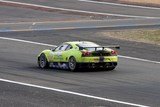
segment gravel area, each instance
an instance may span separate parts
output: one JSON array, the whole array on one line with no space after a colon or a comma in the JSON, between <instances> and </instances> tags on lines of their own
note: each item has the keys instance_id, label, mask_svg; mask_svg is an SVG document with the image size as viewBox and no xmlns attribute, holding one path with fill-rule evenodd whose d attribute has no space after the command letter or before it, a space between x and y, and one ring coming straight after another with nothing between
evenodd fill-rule
<instances>
[{"instance_id":1,"label":"gravel area","mask_svg":"<svg viewBox=\"0 0 160 107\"><path fill-rule=\"evenodd\" d=\"M120 1L133 2L138 3L142 3L146 4L149 3L156 4L160 4L160 0L118 0Z\"/></svg>"},{"instance_id":2,"label":"gravel area","mask_svg":"<svg viewBox=\"0 0 160 107\"><path fill-rule=\"evenodd\" d=\"M107 2L120 3L125 4L138 5L143 6L156 7L160 7L160 0L92 0L95 1Z\"/></svg>"},{"instance_id":3,"label":"gravel area","mask_svg":"<svg viewBox=\"0 0 160 107\"><path fill-rule=\"evenodd\" d=\"M102 37L107 38L109 37L118 39L122 40L133 41L145 43L151 44L158 45L160 46L160 30L158 29L134 29L130 30L118 30L106 32L107 31L102 31L101 34Z\"/></svg>"}]
</instances>

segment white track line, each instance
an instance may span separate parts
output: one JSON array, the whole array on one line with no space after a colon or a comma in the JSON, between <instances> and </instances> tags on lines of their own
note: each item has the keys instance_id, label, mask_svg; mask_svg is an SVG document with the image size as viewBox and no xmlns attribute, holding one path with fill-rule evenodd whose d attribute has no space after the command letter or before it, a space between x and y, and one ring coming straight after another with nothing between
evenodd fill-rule
<instances>
[{"instance_id":1,"label":"white track line","mask_svg":"<svg viewBox=\"0 0 160 107\"><path fill-rule=\"evenodd\" d=\"M0 37L0 39L13 41L26 43L40 45L44 46L57 47L56 45L47 44L43 43L36 42L24 40L12 38Z\"/></svg>"},{"instance_id":2,"label":"white track line","mask_svg":"<svg viewBox=\"0 0 160 107\"><path fill-rule=\"evenodd\" d=\"M12 38L2 37L0 37L0 39L13 41L20 42L33 44L45 46L56 47L58 47L56 45L48 44L36 42L24 40ZM158 64L160 64L160 62L156 61L153 61L145 59L137 58L128 56L118 55L118 57L124 58L128 59L141 61L146 62Z\"/></svg>"},{"instance_id":3,"label":"white track line","mask_svg":"<svg viewBox=\"0 0 160 107\"><path fill-rule=\"evenodd\" d=\"M90 95L86 94L79 93L71 91L63 90L55 88L48 87L37 85L26 83L15 81L4 79L0 78L0 81L11 83L25 86L37 88L48 90L54 91L62 93L74 95L82 97L90 98L103 101L111 102L120 104L132 106L139 107L148 107L150 106L143 105L132 103L121 101L111 99L100 97Z\"/></svg>"},{"instance_id":4,"label":"white track line","mask_svg":"<svg viewBox=\"0 0 160 107\"><path fill-rule=\"evenodd\" d=\"M157 61L153 61L145 59L137 58L128 56L118 55L118 57L124 58L128 59L141 61L146 62L158 64L160 64L160 62Z\"/></svg>"},{"instance_id":5,"label":"white track line","mask_svg":"<svg viewBox=\"0 0 160 107\"><path fill-rule=\"evenodd\" d=\"M90 14L105 15L117 16L121 17L125 17L138 18L152 18L156 19L160 17L156 17L142 16L129 15L117 14L107 13L97 12L87 11L72 9L60 8L47 6L34 4L27 3L17 2L4 0L0 0L0 2L4 3L8 3L22 6L30 6L38 8L51 9L55 9L64 11L77 12Z\"/></svg>"},{"instance_id":6,"label":"white track line","mask_svg":"<svg viewBox=\"0 0 160 107\"><path fill-rule=\"evenodd\" d=\"M63 23L79 22L79 23L82 22L98 22L107 21L105 20L77 20L73 21L55 21L57 22L53 21L41 21L37 22L39 21L35 22L14 22L0 23L0 25L3 25L12 24L10 25L14 24L12 25L16 24L18 25L19 24L34 24L32 23L37 24L41 24L52 23L56 24ZM146 20L153 20L155 19L131 19L125 18L127 19L110 19L106 20L111 22L112 20L112 22L117 21L130 21L133 20L131 21L135 20L133 21L143 20L141 21ZM156 18L155 21L156 20L160 19L160 18Z\"/></svg>"},{"instance_id":7,"label":"white track line","mask_svg":"<svg viewBox=\"0 0 160 107\"><path fill-rule=\"evenodd\" d=\"M122 4L116 3L106 2L102 2L89 0L77 0L80 1L92 3L101 4L111 5L118 6L128 7L137 8L147 9L160 10L160 8L153 7L141 6L134 5Z\"/></svg>"}]
</instances>

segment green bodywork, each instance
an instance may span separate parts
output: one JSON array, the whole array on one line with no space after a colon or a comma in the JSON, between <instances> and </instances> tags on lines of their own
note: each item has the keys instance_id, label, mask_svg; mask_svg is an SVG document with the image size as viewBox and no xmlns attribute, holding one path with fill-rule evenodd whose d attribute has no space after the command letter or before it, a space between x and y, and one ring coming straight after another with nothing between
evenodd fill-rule
<instances>
[{"instance_id":1,"label":"green bodywork","mask_svg":"<svg viewBox=\"0 0 160 107\"><path fill-rule=\"evenodd\" d=\"M61 45L67 44L68 46L68 44L73 48L66 50L58 50L57 51L58 47L53 50L49 50L49 49L42 51L38 56L38 57L43 53L45 54L47 61L51 63L54 62L68 62L68 61L71 56L75 57L77 63L98 63L100 59L100 57L91 56L87 57L82 57L82 52L80 51L78 46L76 45L81 42L77 41L73 41L75 42L66 42ZM117 55L115 56L104 56L104 58L103 62L118 62L118 58ZM105 48L105 50L110 51L113 49L107 48Z\"/></svg>"}]
</instances>

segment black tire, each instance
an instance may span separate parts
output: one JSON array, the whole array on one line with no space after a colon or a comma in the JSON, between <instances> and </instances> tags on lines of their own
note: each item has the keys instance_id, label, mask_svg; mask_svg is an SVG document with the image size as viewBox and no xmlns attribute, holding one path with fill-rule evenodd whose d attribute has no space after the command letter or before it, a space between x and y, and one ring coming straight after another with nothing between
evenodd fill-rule
<instances>
[{"instance_id":1,"label":"black tire","mask_svg":"<svg viewBox=\"0 0 160 107\"><path fill-rule=\"evenodd\" d=\"M46 58L45 54L42 53L39 57L38 60L38 66L43 69L46 68L50 67L49 66L49 64Z\"/></svg>"},{"instance_id":2,"label":"black tire","mask_svg":"<svg viewBox=\"0 0 160 107\"><path fill-rule=\"evenodd\" d=\"M70 56L68 63L68 67L70 71L76 71L77 69L77 64L76 59L72 56L71 58Z\"/></svg>"},{"instance_id":3,"label":"black tire","mask_svg":"<svg viewBox=\"0 0 160 107\"><path fill-rule=\"evenodd\" d=\"M116 67L115 66L113 67L106 68L106 70L111 71L113 71Z\"/></svg>"}]
</instances>

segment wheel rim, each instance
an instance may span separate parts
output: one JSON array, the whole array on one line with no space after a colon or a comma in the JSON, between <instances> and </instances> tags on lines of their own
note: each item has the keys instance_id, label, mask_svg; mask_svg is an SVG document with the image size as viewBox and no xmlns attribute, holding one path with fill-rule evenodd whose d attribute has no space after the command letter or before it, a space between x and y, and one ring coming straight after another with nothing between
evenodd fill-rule
<instances>
[{"instance_id":1,"label":"wheel rim","mask_svg":"<svg viewBox=\"0 0 160 107\"><path fill-rule=\"evenodd\" d=\"M43 68L44 68L46 64L46 60L44 56L41 56L40 59L40 67Z\"/></svg>"},{"instance_id":2,"label":"wheel rim","mask_svg":"<svg viewBox=\"0 0 160 107\"><path fill-rule=\"evenodd\" d=\"M72 70L74 70L76 66L76 62L74 58L72 58L74 57L70 58L69 63L69 68Z\"/></svg>"}]
</instances>

